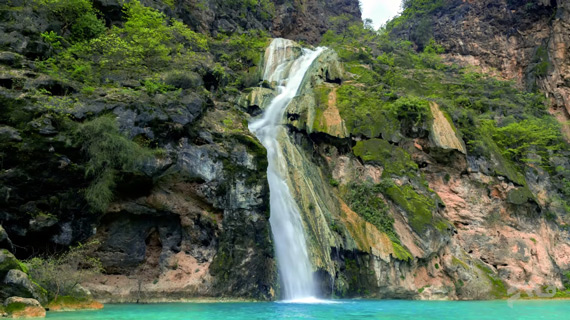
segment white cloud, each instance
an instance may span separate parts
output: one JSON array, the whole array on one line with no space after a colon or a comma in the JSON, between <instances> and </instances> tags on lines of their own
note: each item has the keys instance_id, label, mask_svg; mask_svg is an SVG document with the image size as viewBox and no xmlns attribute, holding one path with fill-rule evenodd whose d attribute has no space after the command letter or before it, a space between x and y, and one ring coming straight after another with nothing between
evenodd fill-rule
<instances>
[{"instance_id":1,"label":"white cloud","mask_svg":"<svg viewBox=\"0 0 570 320\"><path fill-rule=\"evenodd\" d=\"M373 20L375 30L376 29L398 14L401 10L401 0L361 0L362 6L362 15L363 19L369 18Z\"/></svg>"}]
</instances>

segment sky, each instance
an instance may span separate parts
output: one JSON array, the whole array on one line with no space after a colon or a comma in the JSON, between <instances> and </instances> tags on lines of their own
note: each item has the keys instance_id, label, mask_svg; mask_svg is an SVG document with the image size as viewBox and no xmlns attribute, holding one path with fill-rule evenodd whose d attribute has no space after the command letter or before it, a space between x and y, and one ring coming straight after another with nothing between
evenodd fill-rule
<instances>
[{"instance_id":1,"label":"sky","mask_svg":"<svg viewBox=\"0 0 570 320\"><path fill-rule=\"evenodd\" d=\"M377 29L382 25L401 11L401 0L360 0L362 4L362 15L363 19L369 18L373 20L374 28Z\"/></svg>"}]
</instances>

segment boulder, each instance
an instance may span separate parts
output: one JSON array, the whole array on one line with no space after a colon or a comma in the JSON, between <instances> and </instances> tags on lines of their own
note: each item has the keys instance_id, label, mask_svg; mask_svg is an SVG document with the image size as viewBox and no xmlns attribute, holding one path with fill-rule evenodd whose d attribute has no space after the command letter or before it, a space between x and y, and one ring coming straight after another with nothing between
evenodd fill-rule
<instances>
[{"instance_id":1,"label":"boulder","mask_svg":"<svg viewBox=\"0 0 570 320\"><path fill-rule=\"evenodd\" d=\"M22 141L22 139L18 131L14 128L7 126L0 126L0 143L5 142L18 142Z\"/></svg>"},{"instance_id":2,"label":"boulder","mask_svg":"<svg viewBox=\"0 0 570 320\"><path fill-rule=\"evenodd\" d=\"M456 150L464 154L467 154L466 148L462 140L457 135L456 129L451 120L442 112L437 104L433 102L430 102L430 108L433 118L432 127L430 131L430 139L435 146L444 150Z\"/></svg>"},{"instance_id":3,"label":"boulder","mask_svg":"<svg viewBox=\"0 0 570 320\"><path fill-rule=\"evenodd\" d=\"M18 297L14 296L6 299L4 303L4 308L9 317L14 318L42 318L46 316L46 312L45 310L38 301L34 299Z\"/></svg>"},{"instance_id":4,"label":"boulder","mask_svg":"<svg viewBox=\"0 0 570 320\"><path fill-rule=\"evenodd\" d=\"M0 64L9 65L7 66L16 67L21 67L24 60L23 56L13 52L9 52L5 51L4 52L0 52Z\"/></svg>"},{"instance_id":5,"label":"boulder","mask_svg":"<svg viewBox=\"0 0 570 320\"><path fill-rule=\"evenodd\" d=\"M4 290L8 295L19 296L29 298L33 298L37 300L45 303L47 300L45 290L34 283L30 280L27 274L20 270L12 269L6 275L4 279L3 284L7 286Z\"/></svg>"},{"instance_id":6,"label":"boulder","mask_svg":"<svg viewBox=\"0 0 570 320\"><path fill-rule=\"evenodd\" d=\"M237 104L244 108L247 112L253 116L256 116L262 113L262 110L269 106L270 103L275 96L275 91L271 89L267 88L259 87L255 87L257 88L252 88L251 92L247 93L243 93L237 100Z\"/></svg>"},{"instance_id":7,"label":"boulder","mask_svg":"<svg viewBox=\"0 0 570 320\"><path fill-rule=\"evenodd\" d=\"M13 245L7 233L4 228L0 225L0 249L6 249L11 250L13 249Z\"/></svg>"},{"instance_id":8,"label":"boulder","mask_svg":"<svg viewBox=\"0 0 570 320\"><path fill-rule=\"evenodd\" d=\"M15 269L16 270L21 270L21 267L19 262L12 253L5 249L1 249L3 250L0 250L0 278L1 278L5 277L7 273L11 270Z\"/></svg>"}]
</instances>

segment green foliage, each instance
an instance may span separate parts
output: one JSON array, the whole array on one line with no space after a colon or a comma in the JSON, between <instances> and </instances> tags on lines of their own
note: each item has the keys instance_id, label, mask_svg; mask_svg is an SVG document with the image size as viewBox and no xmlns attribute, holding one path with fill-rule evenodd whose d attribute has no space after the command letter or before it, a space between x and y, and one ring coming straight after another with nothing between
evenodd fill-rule
<instances>
[{"instance_id":1,"label":"green foliage","mask_svg":"<svg viewBox=\"0 0 570 320\"><path fill-rule=\"evenodd\" d=\"M143 84L146 91L149 95L153 95L157 93L165 93L169 91L171 91L175 89L175 87L167 84L161 83L163 82L156 80L148 79L143 81Z\"/></svg>"},{"instance_id":2,"label":"green foliage","mask_svg":"<svg viewBox=\"0 0 570 320\"><path fill-rule=\"evenodd\" d=\"M139 164L151 155L150 151L143 148L120 133L117 123L113 118L107 116L103 116L84 123L79 126L75 133L75 144L80 147L88 159L87 161L85 175L93 179L90 185L85 192L85 197L93 209L100 212L104 211L113 199L113 191L120 172L135 172Z\"/></svg>"},{"instance_id":3,"label":"green foliage","mask_svg":"<svg viewBox=\"0 0 570 320\"><path fill-rule=\"evenodd\" d=\"M52 31L46 32L48 31L45 32L40 34L43 40L52 46L52 48L56 49L60 49L62 46L61 41L63 38L56 33Z\"/></svg>"},{"instance_id":4,"label":"green foliage","mask_svg":"<svg viewBox=\"0 0 570 320\"><path fill-rule=\"evenodd\" d=\"M330 185L334 187L338 187L340 183L338 183L340 182L334 179L332 177L329 181Z\"/></svg>"},{"instance_id":5,"label":"green foliage","mask_svg":"<svg viewBox=\"0 0 570 320\"><path fill-rule=\"evenodd\" d=\"M250 12L254 14L262 19L266 20L270 20L274 16L275 12L275 8L273 2L269 0L226 0L224 4L239 10L240 12L240 18L247 19L247 13Z\"/></svg>"},{"instance_id":6,"label":"green foliage","mask_svg":"<svg viewBox=\"0 0 570 320\"><path fill-rule=\"evenodd\" d=\"M403 97L397 100L391 105L390 109L394 116L398 117L401 120L406 119L404 120L411 121L414 125L418 126L425 122L429 119L431 119L431 113L428 102L429 101L412 96L407 97Z\"/></svg>"},{"instance_id":7,"label":"green foliage","mask_svg":"<svg viewBox=\"0 0 570 320\"><path fill-rule=\"evenodd\" d=\"M343 84L337 91L337 105L341 116L344 120L349 132L354 135L363 135L372 138L378 137L389 138L396 134L399 128L399 123L390 110L384 106L383 98L385 100L384 94L373 92L369 93L360 87L348 84Z\"/></svg>"},{"instance_id":8,"label":"green foliage","mask_svg":"<svg viewBox=\"0 0 570 320\"><path fill-rule=\"evenodd\" d=\"M226 81L232 86L240 89L257 86L261 79L261 72L259 68L262 63L262 57L266 47L269 43L270 35L260 30L250 30L240 34L233 34L229 36L221 33L211 44L212 52L218 59L220 63L229 69L230 73L226 75Z\"/></svg>"},{"instance_id":9,"label":"green foliage","mask_svg":"<svg viewBox=\"0 0 570 320\"><path fill-rule=\"evenodd\" d=\"M518 122L513 122L502 127L493 129L493 139L502 150L504 155L518 161L523 161L528 162L533 160L524 157L528 152L532 152L542 156L543 159L548 159L549 155L564 148L565 144L560 134L560 125L553 117L545 117L541 118L536 118L528 119Z\"/></svg>"},{"instance_id":10,"label":"green foliage","mask_svg":"<svg viewBox=\"0 0 570 320\"><path fill-rule=\"evenodd\" d=\"M409 261L413 260L413 257L409 251L405 248L398 242L394 241L392 241L392 245L394 252L396 258L403 261Z\"/></svg>"},{"instance_id":11,"label":"green foliage","mask_svg":"<svg viewBox=\"0 0 570 320\"><path fill-rule=\"evenodd\" d=\"M79 42L91 39L96 37L103 33L105 29L105 24L98 16L98 12L93 8L92 1L86 0L33 0L36 4L47 8L55 20L62 23L61 30L58 30L61 36L64 36L73 42Z\"/></svg>"},{"instance_id":12,"label":"green foliage","mask_svg":"<svg viewBox=\"0 0 570 320\"><path fill-rule=\"evenodd\" d=\"M380 195L380 189L378 185L374 185L368 181L363 183L352 183L348 185L347 193L345 197L350 208L370 223L377 227L377 229L385 233L394 241L400 243L393 227L394 220L389 211L387 206L379 195Z\"/></svg>"},{"instance_id":13,"label":"green foliage","mask_svg":"<svg viewBox=\"0 0 570 320\"><path fill-rule=\"evenodd\" d=\"M95 28L96 24L92 23L93 18L86 17L75 25L75 36L78 40L73 42L71 46L61 51L55 56L38 64L41 69L56 76L64 76L79 81L91 84L97 84L109 76L126 78L138 78L153 71L161 70L176 61L186 66L192 64L191 60L197 52L207 51L209 42L205 36L195 33L181 22L176 20L168 20L163 13L149 7L145 7L137 0L133 0L124 4L124 12L127 20L122 27L113 27L106 32L97 32L84 26L85 25ZM49 33L43 36L55 49L60 39ZM55 0L40 0L60 2Z\"/></svg>"},{"instance_id":14,"label":"green foliage","mask_svg":"<svg viewBox=\"0 0 570 320\"><path fill-rule=\"evenodd\" d=\"M92 276L99 274L102 270L102 265L98 259L90 257L93 250L99 244L96 242L91 242L86 244L80 244L74 247L70 247L69 251L62 254L49 257L44 259L39 257L35 257L27 261L30 271L30 276L42 287L46 289L50 299L57 300L59 296L72 296L76 298L86 298L77 296L77 291L75 290L80 282L88 280Z\"/></svg>"}]
</instances>

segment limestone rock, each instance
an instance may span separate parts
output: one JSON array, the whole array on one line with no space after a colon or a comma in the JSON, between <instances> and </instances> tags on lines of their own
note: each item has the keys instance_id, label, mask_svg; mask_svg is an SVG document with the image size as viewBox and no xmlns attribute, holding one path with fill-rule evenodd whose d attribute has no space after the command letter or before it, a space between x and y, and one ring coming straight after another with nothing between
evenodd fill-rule
<instances>
[{"instance_id":1,"label":"limestone rock","mask_svg":"<svg viewBox=\"0 0 570 320\"><path fill-rule=\"evenodd\" d=\"M46 315L46 311L37 300L28 298L16 297L8 297L4 302L5 309L8 313L9 317L14 318L44 318Z\"/></svg>"},{"instance_id":2,"label":"limestone rock","mask_svg":"<svg viewBox=\"0 0 570 320\"><path fill-rule=\"evenodd\" d=\"M5 52L0 52L0 64L2 64L10 66L15 68L20 67L21 67L24 60L24 58L22 55L12 52L7 51L9 52L3 51Z\"/></svg>"},{"instance_id":3,"label":"limestone rock","mask_svg":"<svg viewBox=\"0 0 570 320\"><path fill-rule=\"evenodd\" d=\"M7 126L0 126L0 142L18 142L22 141L22 139L18 131L14 128Z\"/></svg>"},{"instance_id":4,"label":"limestone rock","mask_svg":"<svg viewBox=\"0 0 570 320\"><path fill-rule=\"evenodd\" d=\"M20 270L12 269L6 275L2 283L7 286L5 290L9 295L25 297L29 298L33 298L44 303L47 302L47 297L45 293L42 288L32 282L29 278L27 274Z\"/></svg>"},{"instance_id":5,"label":"limestone rock","mask_svg":"<svg viewBox=\"0 0 570 320\"><path fill-rule=\"evenodd\" d=\"M435 102L430 102L430 107L433 118L432 127L430 133L430 137L433 143L438 147L445 150L456 150L464 154L467 154L466 148L462 140L458 138L455 127L451 121L443 113Z\"/></svg>"},{"instance_id":6,"label":"limestone rock","mask_svg":"<svg viewBox=\"0 0 570 320\"><path fill-rule=\"evenodd\" d=\"M251 92L242 94L239 98L237 102L240 106L247 110L252 116L256 116L262 113L269 105L271 101L275 96L275 92L274 90L262 87L256 87L252 88Z\"/></svg>"},{"instance_id":7,"label":"limestone rock","mask_svg":"<svg viewBox=\"0 0 570 320\"><path fill-rule=\"evenodd\" d=\"M13 250L13 246L12 242L9 237L8 234L4 228L0 224L0 249L4 249Z\"/></svg>"},{"instance_id":8,"label":"limestone rock","mask_svg":"<svg viewBox=\"0 0 570 320\"><path fill-rule=\"evenodd\" d=\"M0 249L0 278L4 278L9 271L13 269L20 270L21 270L21 268L19 262L14 255L7 250L6 249L2 249L1 251Z\"/></svg>"}]
</instances>

